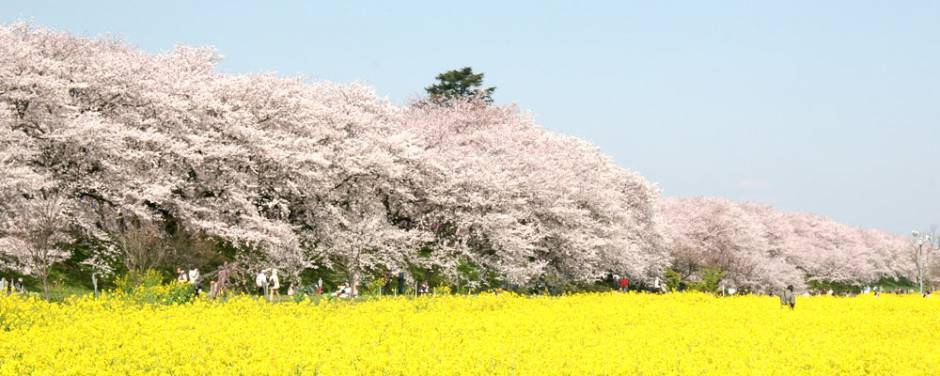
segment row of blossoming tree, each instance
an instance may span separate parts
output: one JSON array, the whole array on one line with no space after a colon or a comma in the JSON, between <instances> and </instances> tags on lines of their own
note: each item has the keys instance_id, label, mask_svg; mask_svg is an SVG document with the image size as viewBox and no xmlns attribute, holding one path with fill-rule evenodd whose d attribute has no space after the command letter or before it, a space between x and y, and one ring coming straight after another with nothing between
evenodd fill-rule
<instances>
[{"instance_id":1,"label":"row of blossoming tree","mask_svg":"<svg viewBox=\"0 0 940 376\"><path fill-rule=\"evenodd\" d=\"M912 267L903 239L883 232L853 228L817 216L779 212L769 207L714 199L660 199L656 187L637 174L618 166L590 143L544 130L527 114L511 106L497 106L474 100L394 105L360 84L344 85L264 74L230 75L215 70L220 57L213 49L181 47L165 54L149 54L109 38L89 39L21 24L0 27L0 248L4 267L37 275L44 283L54 263L77 256L93 272L148 269L201 252L220 253L249 272L276 266L295 278L310 267L339 271L357 288L369 276L419 268L432 269L456 279L462 266L470 265L505 283L589 283L610 273L628 275L641 283L659 277L669 268L693 280L706 268L721 268L727 282L757 290L802 283L810 278L861 283L884 277L911 276Z\"/></svg>"}]
</instances>

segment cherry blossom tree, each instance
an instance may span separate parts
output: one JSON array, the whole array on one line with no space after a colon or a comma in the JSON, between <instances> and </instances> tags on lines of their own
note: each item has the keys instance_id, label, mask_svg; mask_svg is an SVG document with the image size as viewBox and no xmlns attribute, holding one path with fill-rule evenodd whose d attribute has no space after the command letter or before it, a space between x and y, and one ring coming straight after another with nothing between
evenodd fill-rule
<instances>
[{"instance_id":1,"label":"cherry blossom tree","mask_svg":"<svg viewBox=\"0 0 940 376\"><path fill-rule=\"evenodd\" d=\"M48 278L52 266L68 257L68 253L60 248L60 244L70 240L67 231L71 220L67 201L53 195L48 197L38 197L20 200L9 211L5 211L0 226L0 256L9 261L13 267L25 273L34 275L40 279L43 285L44 296L48 300Z\"/></svg>"},{"instance_id":2,"label":"cherry blossom tree","mask_svg":"<svg viewBox=\"0 0 940 376\"><path fill-rule=\"evenodd\" d=\"M488 106L477 99L440 106L424 104L409 108L404 115L407 129L419 135L426 144L426 159L448 172L448 176L430 190L431 221L436 233L442 263L451 264L461 257L497 271L513 283L524 283L539 275L550 274L570 281L591 281L613 270L642 277L659 269L664 261L652 221L653 204L658 194L653 186L640 176L617 166L595 148L580 140L551 133L534 123L532 117L512 107Z\"/></svg>"},{"instance_id":3,"label":"cherry blossom tree","mask_svg":"<svg viewBox=\"0 0 940 376\"><path fill-rule=\"evenodd\" d=\"M767 281L768 277L792 274L778 268L784 266L767 239L762 224L737 204L727 200L714 198L690 198L688 199L664 199L659 206L664 228L667 234L667 245L672 253L674 270L685 279L701 278L701 273L707 268L717 269L724 273L728 282L739 287L747 287L757 291L766 287L775 288L783 281ZM799 279L793 280L789 278L787 282L798 283Z\"/></svg>"},{"instance_id":4,"label":"cherry blossom tree","mask_svg":"<svg viewBox=\"0 0 940 376\"><path fill-rule=\"evenodd\" d=\"M232 247L245 271L277 267L297 279L303 269L319 266L343 272L356 290L365 274L402 271L412 267L436 269L456 279L458 266L469 263L508 283L522 285L541 280L556 283L589 283L609 273L625 274L644 282L661 275L670 264L692 277L703 267L720 267L731 283L768 289L802 282L804 277L835 281L868 281L884 276L909 276L912 269L892 234L852 228L821 217L780 212L766 206L715 199L660 199L656 187L638 174L621 167L588 142L549 131L515 106L488 105L480 98L396 107L362 84L344 85L269 74L229 75L215 70L221 56L213 49L181 46L163 54L150 54L111 38L83 38L22 24L0 26L0 208L0 215L17 212L19 205L53 191L62 203L70 234L98 244L95 265L117 257L130 269L158 267L177 249L167 249L168 240L184 233Z\"/></svg>"},{"instance_id":5,"label":"cherry blossom tree","mask_svg":"<svg viewBox=\"0 0 940 376\"><path fill-rule=\"evenodd\" d=\"M420 238L414 219L426 168L420 165L414 138L398 132L395 108L362 85L310 84L301 79L266 75L226 76L213 70L219 56L213 50L183 47L163 55L149 55L112 40L81 38L15 24L2 29L6 58L2 62L3 86L0 96L4 111L3 138L33 153L23 153L23 164L4 155L3 168L52 176L50 185L79 199L81 226L98 239L118 245L127 260L132 253L142 257L127 239L130 224L160 224L159 228L179 227L191 233L205 233L241 247L265 250L269 263L291 262L302 268L337 243L330 237L349 238L364 232L331 215L364 216L352 206L374 208L361 220L389 230L380 232L385 238L365 242L384 246L404 237ZM5 192L17 187L30 186L23 177L4 183ZM164 236L156 230L147 236Z\"/></svg>"},{"instance_id":6,"label":"cherry blossom tree","mask_svg":"<svg viewBox=\"0 0 940 376\"><path fill-rule=\"evenodd\" d=\"M673 257L673 265L690 276L705 266L717 267L726 272L733 283L759 289L779 289L786 285L802 286L805 280L861 284L870 283L884 277L910 276L912 266L898 256L903 252L905 243L901 237L876 230L860 229L838 223L830 219L810 214L781 212L769 206L750 203L737 203L717 198L671 198L660 202L660 215Z\"/></svg>"}]
</instances>

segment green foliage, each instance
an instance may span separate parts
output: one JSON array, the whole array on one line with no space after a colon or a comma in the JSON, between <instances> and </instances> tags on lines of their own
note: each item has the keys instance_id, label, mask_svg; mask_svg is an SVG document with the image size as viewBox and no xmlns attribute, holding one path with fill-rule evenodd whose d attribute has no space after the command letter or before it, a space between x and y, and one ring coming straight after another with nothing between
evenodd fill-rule
<instances>
[{"instance_id":1,"label":"green foliage","mask_svg":"<svg viewBox=\"0 0 940 376\"><path fill-rule=\"evenodd\" d=\"M438 286L447 282L447 278L440 267L436 266L429 268L417 265L410 265L407 273L415 279L412 283L419 285L423 282L427 282L429 286ZM406 286L406 288L413 293L415 285Z\"/></svg>"},{"instance_id":2,"label":"green foliage","mask_svg":"<svg viewBox=\"0 0 940 376\"><path fill-rule=\"evenodd\" d=\"M693 282L688 284L688 287L692 290L710 293L714 293L718 291L719 284L724 277L725 273L721 270L717 268L708 268L704 269L701 281Z\"/></svg>"},{"instance_id":3,"label":"green foliage","mask_svg":"<svg viewBox=\"0 0 940 376\"><path fill-rule=\"evenodd\" d=\"M463 258L459 263L457 267L457 272L460 277L464 280L476 281L480 280L482 270L479 266L472 262Z\"/></svg>"},{"instance_id":4,"label":"green foliage","mask_svg":"<svg viewBox=\"0 0 940 376\"><path fill-rule=\"evenodd\" d=\"M492 95L496 87L482 88L484 73L474 73L470 67L465 67L459 70L453 70L442 73L436 76L437 82L431 86L425 88L432 101L440 103L446 102L453 99L457 99L473 97L479 97L487 103L492 103Z\"/></svg>"},{"instance_id":5,"label":"green foliage","mask_svg":"<svg viewBox=\"0 0 940 376\"><path fill-rule=\"evenodd\" d=\"M379 277L377 278L373 278L365 287L363 293L367 295L382 295L382 289L388 281L383 277Z\"/></svg>"},{"instance_id":6,"label":"green foliage","mask_svg":"<svg viewBox=\"0 0 940 376\"><path fill-rule=\"evenodd\" d=\"M164 283L164 277L160 272L153 270L148 270L144 272L130 272L117 278L115 282L116 287L115 294L140 304L178 304L190 302L195 298L194 285L187 283L181 283L174 280L169 283Z\"/></svg>"},{"instance_id":7,"label":"green foliage","mask_svg":"<svg viewBox=\"0 0 940 376\"><path fill-rule=\"evenodd\" d=\"M346 273L340 270L335 270L323 267L316 267L303 270L300 275L302 285L308 287L312 292L315 288L315 285L318 279L322 279L324 292L331 291L335 291L338 286L347 280Z\"/></svg>"},{"instance_id":8,"label":"green foliage","mask_svg":"<svg viewBox=\"0 0 940 376\"><path fill-rule=\"evenodd\" d=\"M871 285L879 287L883 291L892 291L898 289L906 289L911 290L919 288L918 284L911 280L903 277L895 278L891 278L883 277Z\"/></svg>"},{"instance_id":9,"label":"green foliage","mask_svg":"<svg viewBox=\"0 0 940 376\"><path fill-rule=\"evenodd\" d=\"M836 295L855 294L861 293L866 284L855 282L845 282L822 280L808 279L807 284L810 289L822 293L828 292L831 289ZM870 284L870 286L879 288L881 291L890 292L898 289L907 290L915 290L920 287L914 282L906 278L890 278L884 277Z\"/></svg>"},{"instance_id":10,"label":"green foliage","mask_svg":"<svg viewBox=\"0 0 940 376\"><path fill-rule=\"evenodd\" d=\"M144 272L137 272L131 271L115 279L115 283L117 291L129 293L139 289L144 289L157 287L163 284L164 280L164 276L159 271L153 270L148 270Z\"/></svg>"},{"instance_id":11,"label":"green foliage","mask_svg":"<svg viewBox=\"0 0 940 376\"><path fill-rule=\"evenodd\" d=\"M54 284L61 285L82 286L91 289L93 286L91 278L92 268L81 263L91 257L92 253L98 251L99 245L90 243L83 240L80 240L73 243L65 245L62 248L70 253L70 257L66 260L53 266L50 272L50 281ZM99 276L99 284L104 283L103 279Z\"/></svg>"},{"instance_id":12,"label":"green foliage","mask_svg":"<svg viewBox=\"0 0 940 376\"><path fill-rule=\"evenodd\" d=\"M70 297L84 295L89 295L93 294L93 290L81 285L57 284L50 285L49 292L49 301L58 302L64 302Z\"/></svg>"},{"instance_id":13,"label":"green foliage","mask_svg":"<svg viewBox=\"0 0 940 376\"><path fill-rule=\"evenodd\" d=\"M810 290L814 290L820 292L826 292L831 289L835 294L856 293L860 292L860 287L850 283L831 281L809 279L807 283Z\"/></svg>"},{"instance_id":14,"label":"green foliage","mask_svg":"<svg viewBox=\"0 0 940 376\"><path fill-rule=\"evenodd\" d=\"M685 280L679 272L671 268L665 270L664 273L665 284L670 291L677 291L690 290L710 293L714 293L718 292L720 283L725 276L725 272L718 268L711 267L702 269L701 279L691 281Z\"/></svg>"},{"instance_id":15,"label":"green foliage","mask_svg":"<svg viewBox=\"0 0 940 376\"><path fill-rule=\"evenodd\" d=\"M677 291L684 288L684 284L681 275L673 269L671 268L665 270L664 277L666 286L668 287L670 291Z\"/></svg>"},{"instance_id":16,"label":"green foliage","mask_svg":"<svg viewBox=\"0 0 940 376\"><path fill-rule=\"evenodd\" d=\"M297 290L292 298L292 299L295 303L299 303L303 302L309 298L312 299L316 298L318 299L315 294L311 295L309 295L304 291L300 291L300 289Z\"/></svg>"},{"instance_id":17,"label":"green foliage","mask_svg":"<svg viewBox=\"0 0 940 376\"><path fill-rule=\"evenodd\" d=\"M468 293L472 291L479 291L483 286L485 282L482 280L484 272L483 268L472 262L464 258L459 261L456 270L458 279L454 284L454 292L459 293Z\"/></svg>"}]
</instances>

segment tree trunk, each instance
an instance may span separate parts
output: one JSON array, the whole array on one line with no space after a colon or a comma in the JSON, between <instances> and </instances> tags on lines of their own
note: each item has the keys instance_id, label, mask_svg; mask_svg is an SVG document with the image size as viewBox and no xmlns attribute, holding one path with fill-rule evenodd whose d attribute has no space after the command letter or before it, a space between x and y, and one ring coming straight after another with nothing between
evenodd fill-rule
<instances>
[{"instance_id":1,"label":"tree trunk","mask_svg":"<svg viewBox=\"0 0 940 376\"><path fill-rule=\"evenodd\" d=\"M350 280L351 294L353 297L358 296L358 286L360 281L360 277L361 272L360 272L358 267L354 267L350 274L351 282Z\"/></svg>"},{"instance_id":2,"label":"tree trunk","mask_svg":"<svg viewBox=\"0 0 940 376\"><path fill-rule=\"evenodd\" d=\"M919 244L915 251L916 260L915 264L916 264L919 289L920 294L923 295L924 291L923 283L924 279L924 267L922 257L922 252L923 246Z\"/></svg>"},{"instance_id":3,"label":"tree trunk","mask_svg":"<svg viewBox=\"0 0 940 376\"><path fill-rule=\"evenodd\" d=\"M98 290L98 285L97 280L96 273L92 273L92 280L94 291L94 297L97 298L99 293Z\"/></svg>"},{"instance_id":4,"label":"tree trunk","mask_svg":"<svg viewBox=\"0 0 940 376\"><path fill-rule=\"evenodd\" d=\"M42 276L42 280L45 300L49 300L48 280L48 276L47 274L43 274Z\"/></svg>"}]
</instances>

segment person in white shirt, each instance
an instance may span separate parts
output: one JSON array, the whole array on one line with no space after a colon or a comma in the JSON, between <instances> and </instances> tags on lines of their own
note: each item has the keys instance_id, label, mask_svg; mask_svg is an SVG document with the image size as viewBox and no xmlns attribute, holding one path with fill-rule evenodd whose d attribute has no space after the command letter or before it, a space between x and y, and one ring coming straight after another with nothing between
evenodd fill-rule
<instances>
[{"instance_id":1,"label":"person in white shirt","mask_svg":"<svg viewBox=\"0 0 940 376\"><path fill-rule=\"evenodd\" d=\"M343 283L338 289L334 295L335 296L341 298L346 298L350 297L351 293L351 289L348 285L347 283Z\"/></svg>"},{"instance_id":2,"label":"person in white shirt","mask_svg":"<svg viewBox=\"0 0 940 376\"><path fill-rule=\"evenodd\" d=\"M203 282L201 279L201 275L198 268L192 268L188 273L189 283L193 284L194 290L194 296L198 296L201 294L203 286Z\"/></svg>"},{"instance_id":3,"label":"person in white shirt","mask_svg":"<svg viewBox=\"0 0 940 376\"><path fill-rule=\"evenodd\" d=\"M188 279L189 283L195 284L198 280L200 276L198 268L194 268L188 271Z\"/></svg>"},{"instance_id":4,"label":"person in white shirt","mask_svg":"<svg viewBox=\"0 0 940 376\"><path fill-rule=\"evenodd\" d=\"M257 274L255 282L258 290L259 295L266 296L266 289L268 284L267 277L264 272L264 269Z\"/></svg>"}]
</instances>

